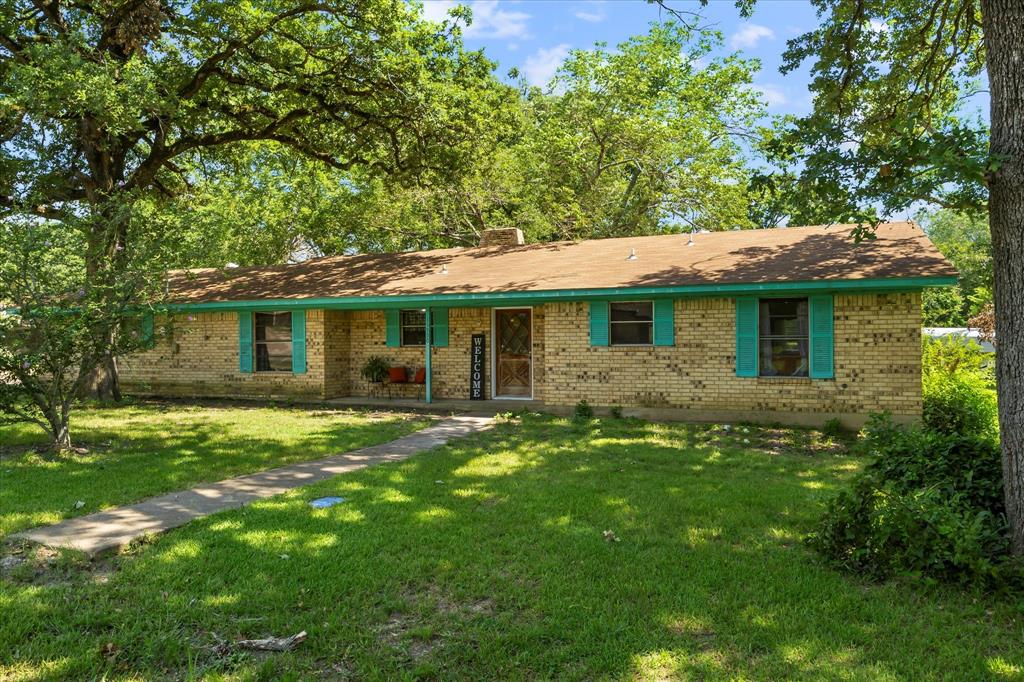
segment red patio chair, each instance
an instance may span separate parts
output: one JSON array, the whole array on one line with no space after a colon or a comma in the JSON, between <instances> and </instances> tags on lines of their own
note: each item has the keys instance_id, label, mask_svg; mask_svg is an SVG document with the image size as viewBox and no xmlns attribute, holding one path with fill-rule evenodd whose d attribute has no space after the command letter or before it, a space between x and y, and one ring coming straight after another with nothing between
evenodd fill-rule
<instances>
[{"instance_id":1,"label":"red patio chair","mask_svg":"<svg viewBox=\"0 0 1024 682\"><path fill-rule=\"evenodd\" d=\"M425 368L421 367L416 369L416 371L412 380L410 383L417 387L418 392L421 396L425 395L426 372Z\"/></svg>"},{"instance_id":2,"label":"red patio chair","mask_svg":"<svg viewBox=\"0 0 1024 682\"><path fill-rule=\"evenodd\" d=\"M408 384L408 374L405 367L390 367L388 370L388 379L387 383L388 397L391 398L391 387L394 385L401 385Z\"/></svg>"}]
</instances>

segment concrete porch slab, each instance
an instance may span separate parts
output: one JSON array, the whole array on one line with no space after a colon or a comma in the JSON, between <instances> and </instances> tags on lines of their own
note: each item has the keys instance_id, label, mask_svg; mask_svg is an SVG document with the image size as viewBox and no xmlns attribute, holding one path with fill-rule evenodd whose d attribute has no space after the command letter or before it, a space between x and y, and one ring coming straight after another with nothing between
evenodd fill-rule
<instances>
[{"instance_id":1,"label":"concrete porch slab","mask_svg":"<svg viewBox=\"0 0 1024 682\"><path fill-rule=\"evenodd\" d=\"M507 412L514 412L525 409L533 411L545 411L544 401L528 399L491 399L479 401L464 399L436 399L429 404L422 399L397 397L340 397L326 399L321 403L339 407L391 409L438 413L469 412L492 415Z\"/></svg>"}]
</instances>

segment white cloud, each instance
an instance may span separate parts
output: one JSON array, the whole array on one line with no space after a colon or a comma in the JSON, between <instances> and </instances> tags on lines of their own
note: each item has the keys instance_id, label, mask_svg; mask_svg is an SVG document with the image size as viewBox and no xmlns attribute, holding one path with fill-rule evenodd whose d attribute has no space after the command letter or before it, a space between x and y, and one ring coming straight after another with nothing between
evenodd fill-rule
<instances>
[{"instance_id":1,"label":"white cloud","mask_svg":"<svg viewBox=\"0 0 1024 682\"><path fill-rule=\"evenodd\" d=\"M508 11L500 9L498 0L477 0L470 5L473 13L473 24L465 32L467 37L528 38L527 21L531 18L529 14L522 12Z\"/></svg>"},{"instance_id":2,"label":"white cloud","mask_svg":"<svg viewBox=\"0 0 1024 682\"><path fill-rule=\"evenodd\" d=\"M441 21L448 18L448 10L460 4L467 5L471 9L473 20L471 25L464 28L463 35L469 38L529 38L527 23L532 16L524 12L504 10L499 7L499 0L475 0L471 2L457 2L453 0L425 0L423 14L426 19L433 21Z\"/></svg>"},{"instance_id":3,"label":"white cloud","mask_svg":"<svg viewBox=\"0 0 1024 682\"><path fill-rule=\"evenodd\" d=\"M606 16L603 12L597 12L582 10L575 12L575 16L580 19L592 23L598 23L605 20Z\"/></svg>"},{"instance_id":4,"label":"white cloud","mask_svg":"<svg viewBox=\"0 0 1024 682\"><path fill-rule=\"evenodd\" d=\"M868 23L868 29L875 33L881 33L886 32L890 29L887 24L879 20L875 19L871 19Z\"/></svg>"},{"instance_id":5,"label":"white cloud","mask_svg":"<svg viewBox=\"0 0 1024 682\"><path fill-rule=\"evenodd\" d=\"M767 104L769 108L779 107L788 104L789 99L782 89L777 86L769 84L756 84L752 88L761 94L762 98Z\"/></svg>"},{"instance_id":6,"label":"white cloud","mask_svg":"<svg viewBox=\"0 0 1024 682\"><path fill-rule=\"evenodd\" d=\"M529 83L540 86L546 86L569 53L570 45L565 43L549 48L541 48L535 53L527 57L521 70Z\"/></svg>"},{"instance_id":7,"label":"white cloud","mask_svg":"<svg viewBox=\"0 0 1024 682\"><path fill-rule=\"evenodd\" d=\"M454 0L425 0L423 4L423 17L429 21L440 22L449 18L448 11L459 3Z\"/></svg>"},{"instance_id":8,"label":"white cloud","mask_svg":"<svg viewBox=\"0 0 1024 682\"><path fill-rule=\"evenodd\" d=\"M574 13L577 18L592 23L598 23L604 21L607 17L605 5L605 0L591 0L581 3L583 6Z\"/></svg>"},{"instance_id":9,"label":"white cloud","mask_svg":"<svg viewBox=\"0 0 1024 682\"><path fill-rule=\"evenodd\" d=\"M730 46L734 49L751 49L756 47L762 39L772 39L776 36L773 30L764 26L748 22L741 25L738 31L733 34L730 38Z\"/></svg>"}]
</instances>

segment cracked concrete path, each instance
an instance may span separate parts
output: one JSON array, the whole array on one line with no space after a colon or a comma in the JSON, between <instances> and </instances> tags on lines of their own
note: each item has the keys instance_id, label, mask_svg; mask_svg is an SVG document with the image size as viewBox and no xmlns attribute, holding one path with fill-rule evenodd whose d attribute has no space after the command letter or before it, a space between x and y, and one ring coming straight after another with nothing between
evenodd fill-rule
<instances>
[{"instance_id":1,"label":"cracked concrete path","mask_svg":"<svg viewBox=\"0 0 1024 682\"><path fill-rule=\"evenodd\" d=\"M417 432L388 442L313 461L303 462L207 484L202 484L187 490L161 495L133 504L115 508L16 533L9 537L22 538L51 547L65 547L81 551L91 556L123 546L144 535L162 532L219 511L243 506L253 501L273 496L341 474L386 462L402 460L462 437L488 429L494 424L494 416L470 413L451 417Z\"/></svg>"}]
</instances>

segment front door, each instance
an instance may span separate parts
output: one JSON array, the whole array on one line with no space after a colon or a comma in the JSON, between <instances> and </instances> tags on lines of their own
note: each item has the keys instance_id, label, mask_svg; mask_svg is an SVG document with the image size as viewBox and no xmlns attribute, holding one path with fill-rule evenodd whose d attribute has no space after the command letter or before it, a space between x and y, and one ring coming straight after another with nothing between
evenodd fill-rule
<instances>
[{"instance_id":1,"label":"front door","mask_svg":"<svg viewBox=\"0 0 1024 682\"><path fill-rule=\"evenodd\" d=\"M530 398L532 394L532 309L498 309L494 310L495 320L495 398Z\"/></svg>"}]
</instances>

